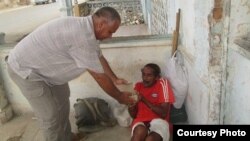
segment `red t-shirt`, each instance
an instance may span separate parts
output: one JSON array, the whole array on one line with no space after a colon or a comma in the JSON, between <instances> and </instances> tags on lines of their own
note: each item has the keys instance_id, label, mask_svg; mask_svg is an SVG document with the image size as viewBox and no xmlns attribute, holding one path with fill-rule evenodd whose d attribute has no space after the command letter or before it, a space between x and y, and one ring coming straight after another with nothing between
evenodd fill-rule
<instances>
[{"instance_id":1,"label":"red t-shirt","mask_svg":"<svg viewBox=\"0 0 250 141\"><path fill-rule=\"evenodd\" d=\"M163 103L167 102L171 104L174 103L175 99L174 98L173 92L170 85L166 79L160 78L162 79L157 80L156 84L150 87L144 87L143 83L141 82L136 83L135 87L134 89L141 95L145 98L151 103L155 105L159 105L162 103ZM151 120L156 118L160 118L160 116L159 116L155 113L147 106L143 102L139 101L141 102L138 102L138 111L136 117L133 121L132 125L133 125L138 122L142 122L151 121ZM166 120L168 118L167 116Z\"/></svg>"}]
</instances>

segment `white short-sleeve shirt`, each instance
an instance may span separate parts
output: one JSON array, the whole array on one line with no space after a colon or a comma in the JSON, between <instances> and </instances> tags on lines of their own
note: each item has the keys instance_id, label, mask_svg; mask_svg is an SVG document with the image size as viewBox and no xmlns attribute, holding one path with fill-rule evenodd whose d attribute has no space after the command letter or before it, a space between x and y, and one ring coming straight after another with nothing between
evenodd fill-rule
<instances>
[{"instance_id":1,"label":"white short-sleeve shirt","mask_svg":"<svg viewBox=\"0 0 250 141\"><path fill-rule=\"evenodd\" d=\"M92 16L88 16L86 17L69 17L59 18L51 21L41 26L35 30L26 37L16 45L14 49L10 53L8 59L8 63L11 68L20 76L25 79L28 79L32 81L38 81L42 80L49 84L54 85L60 85L66 83L71 80L77 77L88 69L100 73L104 72L99 58L102 54L99 46L99 42L95 37L93 25Z\"/></svg>"}]
</instances>

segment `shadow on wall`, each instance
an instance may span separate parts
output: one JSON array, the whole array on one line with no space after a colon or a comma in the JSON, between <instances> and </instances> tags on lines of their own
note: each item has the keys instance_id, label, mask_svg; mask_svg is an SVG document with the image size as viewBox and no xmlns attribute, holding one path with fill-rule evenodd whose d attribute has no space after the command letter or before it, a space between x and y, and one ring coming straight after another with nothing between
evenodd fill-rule
<instances>
[{"instance_id":1,"label":"shadow on wall","mask_svg":"<svg viewBox=\"0 0 250 141\"><path fill-rule=\"evenodd\" d=\"M234 43L247 50L248 51L250 51L250 32L247 33L247 34L237 37L236 38L234 41Z\"/></svg>"}]
</instances>

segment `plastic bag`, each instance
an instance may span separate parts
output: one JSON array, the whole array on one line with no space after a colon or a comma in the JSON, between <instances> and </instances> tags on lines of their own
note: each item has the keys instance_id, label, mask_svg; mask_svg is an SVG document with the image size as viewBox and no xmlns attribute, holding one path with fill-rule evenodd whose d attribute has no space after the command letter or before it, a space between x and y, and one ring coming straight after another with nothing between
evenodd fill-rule
<instances>
[{"instance_id":1,"label":"plastic bag","mask_svg":"<svg viewBox=\"0 0 250 141\"><path fill-rule=\"evenodd\" d=\"M123 127L129 127L131 124L133 119L130 117L127 106L126 105L122 105L117 103L117 105L113 108L113 112L114 116L116 119L119 125Z\"/></svg>"},{"instance_id":2,"label":"plastic bag","mask_svg":"<svg viewBox=\"0 0 250 141\"><path fill-rule=\"evenodd\" d=\"M179 51L175 51L175 52L172 57L171 57L167 63L166 70L165 69L166 78L170 81L173 91L175 98L175 103L173 104L175 108L180 109L182 106L185 100L188 90L187 72L184 66L182 55Z\"/></svg>"},{"instance_id":3,"label":"plastic bag","mask_svg":"<svg viewBox=\"0 0 250 141\"><path fill-rule=\"evenodd\" d=\"M119 125L123 127L129 127L131 124L133 119L131 117L128 111L128 107L126 105L120 104L117 102L115 104L114 102L113 111L114 117L115 117ZM120 91L124 91L131 92L133 95L134 91L134 88L133 90L134 84L132 83L130 83L126 85L117 85L117 87Z\"/></svg>"}]
</instances>

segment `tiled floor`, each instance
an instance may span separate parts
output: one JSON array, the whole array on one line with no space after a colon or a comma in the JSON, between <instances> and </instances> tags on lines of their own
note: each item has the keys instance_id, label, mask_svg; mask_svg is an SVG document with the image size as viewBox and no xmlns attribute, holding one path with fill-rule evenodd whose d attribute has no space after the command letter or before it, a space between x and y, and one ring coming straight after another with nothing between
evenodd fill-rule
<instances>
[{"instance_id":1,"label":"tiled floor","mask_svg":"<svg viewBox=\"0 0 250 141\"><path fill-rule=\"evenodd\" d=\"M8 122L1 126L0 127L0 141L44 141L41 130L39 128L36 120L32 114L25 114L21 116L16 116ZM115 126L110 128L107 128L104 130L90 134L87 134L85 140L83 141L101 141L112 141L118 140L121 141L128 141L130 138L130 128L124 127L122 127L118 125ZM77 132L77 130L74 123L74 119L71 117L72 130Z\"/></svg>"}]
</instances>

